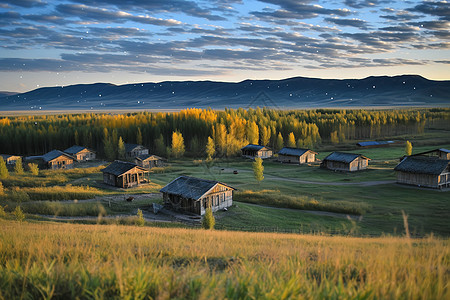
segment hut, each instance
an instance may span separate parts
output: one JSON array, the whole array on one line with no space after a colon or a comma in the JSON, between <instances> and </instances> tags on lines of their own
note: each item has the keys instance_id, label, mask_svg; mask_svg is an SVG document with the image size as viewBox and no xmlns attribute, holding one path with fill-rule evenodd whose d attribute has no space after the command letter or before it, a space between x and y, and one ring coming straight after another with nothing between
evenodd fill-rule
<instances>
[{"instance_id":1,"label":"hut","mask_svg":"<svg viewBox=\"0 0 450 300\"><path fill-rule=\"evenodd\" d=\"M142 155L148 155L149 153L149 149L141 145L135 144L131 144L125 143L125 147L126 157L129 158L135 158Z\"/></svg>"},{"instance_id":2,"label":"hut","mask_svg":"<svg viewBox=\"0 0 450 300\"><path fill-rule=\"evenodd\" d=\"M295 148L287 147L283 147L278 153L278 161L284 163L292 163L301 164L306 163L315 162L315 155L319 153L313 151L309 149Z\"/></svg>"},{"instance_id":3,"label":"hut","mask_svg":"<svg viewBox=\"0 0 450 300\"><path fill-rule=\"evenodd\" d=\"M254 159L254 158L258 157L262 159L272 157L273 153L273 151L269 148L265 146L252 144L250 144L246 146L242 148L241 147L242 155L243 157L250 158Z\"/></svg>"},{"instance_id":4,"label":"hut","mask_svg":"<svg viewBox=\"0 0 450 300\"><path fill-rule=\"evenodd\" d=\"M94 151L82 146L79 146L75 145L63 151L66 153L74 157L79 161L86 161L93 160L96 158L96 154Z\"/></svg>"},{"instance_id":5,"label":"hut","mask_svg":"<svg viewBox=\"0 0 450 300\"><path fill-rule=\"evenodd\" d=\"M11 155L4 154L0 154L0 155L3 159L7 165L15 165L15 164L17 160L22 158L21 156Z\"/></svg>"},{"instance_id":6,"label":"hut","mask_svg":"<svg viewBox=\"0 0 450 300\"><path fill-rule=\"evenodd\" d=\"M128 188L136 186L143 184L148 183L147 175L148 177L148 170L135 164L128 162L120 161L116 160L108 166L100 171L103 173L103 182L109 185L122 188Z\"/></svg>"},{"instance_id":7,"label":"hut","mask_svg":"<svg viewBox=\"0 0 450 300\"><path fill-rule=\"evenodd\" d=\"M214 211L232 206L233 187L221 182L185 176L180 176L168 184L159 191L163 194L163 197L165 206L175 210L200 215L204 215L207 208L211 206L213 212Z\"/></svg>"},{"instance_id":8,"label":"hut","mask_svg":"<svg viewBox=\"0 0 450 300\"><path fill-rule=\"evenodd\" d=\"M424 152L418 153L411 156L423 156L436 157L440 159L446 160L450 160L450 150L442 148L438 149L436 149Z\"/></svg>"},{"instance_id":9,"label":"hut","mask_svg":"<svg viewBox=\"0 0 450 300\"><path fill-rule=\"evenodd\" d=\"M135 158L135 163L139 166L149 169L156 167L163 167L165 164L165 159L161 157L154 155L150 155L146 154L148 155L141 155Z\"/></svg>"},{"instance_id":10,"label":"hut","mask_svg":"<svg viewBox=\"0 0 450 300\"><path fill-rule=\"evenodd\" d=\"M334 152L324 158L321 164L321 167L337 171L357 171L366 169L368 166L368 162L370 159L360 154L349 153L339 152Z\"/></svg>"},{"instance_id":11,"label":"hut","mask_svg":"<svg viewBox=\"0 0 450 300\"><path fill-rule=\"evenodd\" d=\"M449 169L450 160L439 159L438 157L412 156L407 156L393 169L396 171L397 183L413 185L434 188L450 187L450 167Z\"/></svg>"},{"instance_id":12,"label":"hut","mask_svg":"<svg viewBox=\"0 0 450 300\"><path fill-rule=\"evenodd\" d=\"M72 169L74 166L74 162L76 159L70 155L59 150L53 150L41 156L35 156L27 157L27 160L34 160L38 161L41 168L54 169L52 170L59 169Z\"/></svg>"}]
</instances>

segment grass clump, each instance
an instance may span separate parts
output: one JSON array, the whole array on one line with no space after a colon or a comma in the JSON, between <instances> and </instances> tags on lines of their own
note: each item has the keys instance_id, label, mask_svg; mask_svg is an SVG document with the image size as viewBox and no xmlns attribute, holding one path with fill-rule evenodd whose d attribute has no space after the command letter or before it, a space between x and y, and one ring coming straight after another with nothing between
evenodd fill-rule
<instances>
[{"instance_id":1,"label":"grass clump","mask_svg":"<svg viewBox=\"0 0 450 300\"><path fill-rule=\"evenodd\" d=\"M35 214L57 216L97 216L101 215L103 216L107 214L104 206L98 202L90 202L64 203L52 201L41 201L37 203L33 202L26 203L22 205L25 212L31 214Z\"/></svg>"},{"instance_id":2,"label":"grass clump","mask_svg":"<svg viewBox=\"0 0 450 300\"><path fill-rule=\"evenodd\" d=\"M282 194L278 191L270 190L265 190L255 191L247 190L245 191L238 191L234 193L234 200L248 203L266 205L278 207L307 210L314 210L361 215L370 210L370 206L363 202L353 202L341 200L342 201L325 202L310 198L305 196L299 197Z\"/></svg>"}]
</instances>

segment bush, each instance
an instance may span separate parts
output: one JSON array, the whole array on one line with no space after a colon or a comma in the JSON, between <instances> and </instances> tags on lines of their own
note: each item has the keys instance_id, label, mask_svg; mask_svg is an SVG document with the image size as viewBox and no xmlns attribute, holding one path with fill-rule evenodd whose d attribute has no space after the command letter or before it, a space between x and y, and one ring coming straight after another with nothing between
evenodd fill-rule
<instances>
[{"instance_id":1,"label":"bush","mask_svg":"<svg viewBox=\"0 0 450 300\"><path fill-rule=\"evenodd\" d=\"M16 207L13 213L17 221L22 222L23 222L25 218L25 214L23 212L20 206L16 206Z\"/></svg>"},{"instance_id":2,"label":"bush","mask_svg":"<svg viewBox=\"0 0 450 300\"><path fill-rule=\"evenodd\" d=\"M202 220L202 228L206 229L213 230L215 225L215 220L211 207L208 207Z\"/></svg>"},{"instance_id":3,"label":"bush","mask_svg":"<svg viewBox=\"0 0 450 300\"><path fill-rule=\"evenodd\" d=\"M145 219L144 219L142 210L138 209L137 212L137 217L136 224L137 226L141 226L141 227L145 225Z\"/></svg>"},{"instance_id":4,"label":"bush","mask_svg":"<svg viewBox=\"0 0 450 300\"><path fill-rule=\"evenodd\" d=\"M0 217L5 217L6 215L5 207L6 208L7 206L6 205L4 206L0 205Z\"/></svg>"},{"instance_id":5,"label":"bush","mask_svg":"<svg viewBox=\"0 0 450 300\"><path fill-rule=\"evenodd\" d=\"M37 164L33 163L28 163L28 167L32 175L37 176L39 175L39 168Z\"/></svg>"}]
</instances>

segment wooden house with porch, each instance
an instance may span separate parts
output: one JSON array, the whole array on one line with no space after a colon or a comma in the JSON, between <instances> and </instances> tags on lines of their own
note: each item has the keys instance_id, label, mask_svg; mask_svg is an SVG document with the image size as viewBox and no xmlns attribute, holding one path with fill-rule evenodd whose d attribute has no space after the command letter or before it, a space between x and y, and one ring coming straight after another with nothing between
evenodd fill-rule
<instances>
[{"instance_id":1,"label":"wooden house with porch","mask_svg":"<svg viewBox=\"0 0 450 300\"><path fill-rule=\"evenodd\" d=\"M135 163L139 166L149 169L156 167L163 167L165 164L166 159L163 158L155 155L141 155L135 158Z\"/></svg>"},{"instance_id":2,"label":"wooden house with porch","mask_svg":"<svg viewBox=\"0 0 450 300\"><path fill-rule=\"evenodd\" d=\"M88 161L93 160L96 158L96 154L94 151L82 146L79 146L75 145L63 151L66 153L76 158L77 161Z\"/></svg>"},{"instance_id":3,"label":"wooden house with porch","mask_svg":"<svg viewBox=\"0 0 450 300\"><path fill-rule=\"evenodd\" d=\"M258 145L252 144L250 144L246 146L242 148L241 147L242 156L247 158L251 158L253 159L257 157L263 159L272 157L273 153L273 151L269 148L265 146Z\"/></svg>"},{"instance_id":4,"label":"wooden house with porch","mask_svg":"<svg viewBox=\"0 0 450 300\"><path fill-rule=\"evenodd\" d=\"M100 171L103 173L103 182L109 185L121 188L128 188L148 183L148 170L133 163L116 160L109 165L105 168Z\"/></svg>"},{"instance_id":5,"label":"wooden house with porch","mask_svg":"<svg viewBox=\"0 0 450 300\"><path fill-rule=\"evenodd\" d=\"M397 183L413 185L434 188L442 188L450 186L450 160L446 160L436 157L414 156L407 156L393 169L396 171Z\"/></svg>"},{"instance_id":6,"label":"wooden house with porch","mask_svg":"<svg viewBox=\"0 0 450 300\"><path fill-rule=\"evenodd\" d=\"M442 148L438 149L436 149L428 151L415 154L411 155L412 156L421 156L436 157L440 159L446 160L450 160L450 150Z\"/></svg>"},{"instance_id":7,"label":"wooden house with porch","mask_svg":"<svg viewBox=\"0 0 450 300\"><path fill-rule=\"evenodd\" d=\"M334 152L329 155L323 159L320 166L331 170L340 171L350 171L350 172L362 170L367 169L368 165L368 162L370 159L360 154L349 153L339 152Z\"/></svg>"},{"instance_id":8,"label":"wooden house with porch","mask_svg":"<svg viewBox=\"0 0 450 300\"><path fill-rule=\"evenodd\" d=\"M309 149L295 148L288 147L284 147L278 152L278 156L277 160L280 162L285 163L290 163L301 164L306 163L315 162L315 157L318 153L313 151Z\"/></svg>"},{"instance_id":9,"label":"wooden house with porch","mask_svg":"<svg viewBox=\"0 0 450 300\"><path fill-rule=\"evenodd\" d=\"M214 211L232 206L234 188L226 184L221 182L185 176L180 176L168 184L159 191L163 194L163 197L165 206L173 210L196 214L199 215L204 215L207 208L211 206L213 212Z\"/></svg>"},{"instance_id":10,"label":"wooden house with porch","mask_svg":"<svg viewBox=\"0 0 450 300\"><path fill-rule=\"evenodd\" d=\"M141 145L135 144L131 144L125 143L125 147L126 157L129 158L135 158L142 155L148 155L149 153L149 149Z\"/></svg>"},{"instance_id":11,"label":"wooden house with porch","mask_svg":"<svg viewBox=\"0 0 450 300\"><path fill-rule=\"evenodd\" d=\"M3 159L5 161L6 165L15 165L15 164L17 160L22 158L21 156L11 155L4 154L0 154L0 155Z\"/></svg>"}]
</instances>

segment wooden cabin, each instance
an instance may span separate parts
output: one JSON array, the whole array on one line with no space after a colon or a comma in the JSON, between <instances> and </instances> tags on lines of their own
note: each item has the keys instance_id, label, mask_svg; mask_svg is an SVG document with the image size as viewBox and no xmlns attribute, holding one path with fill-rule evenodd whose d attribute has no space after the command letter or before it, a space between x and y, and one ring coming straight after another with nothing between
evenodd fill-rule
<instances>
[{"instance_id":1,"label":"wooden cabin","mask_svg":"<svg viewBox=\"0 0 450 300\"><path fill-rule=\"evenodd\" d=\"M413 185L434 188L450 187L450 160L439 159L438 157L412 156L407 156L393 169L396 171L397 183Z\"/></svg>"},{"instance_id":2,"label":"wooden cabin","mask_svg":"<svg viewBox=\"0 0 450 300\"><path fill-rule=\"evenodd\" d=\"M139 166L149 169L156 167L163 167L165 164L165 159L161 157L154 155L142 155L135 158L135 163Z\"/></svg>"},{"instance_id":3,"label":"wooden cabin","mask_svg":"<svg viewBox=\"0 0 450 300\"><path fill-rule=\"evenodd\" d=\"M295 148L287 147L283 147L278 153L278 161L284 163L290 163L301 164L306 163L315 162L315 155L319 153L313 151L309 149Z\"/></svg>"},{"instance_id":4,"label":"wooden cabin","mask_svg":"<svg viewBox=\"0 0 450 300\"><path fill-rule=\"evenodd\" d=\"M324 158L320 166L331 170L340 171L348 171L352 172L366 169L368 166L368 162L370 159L360 154L349 153L339 152L334 152Z\"/></svg>"},{"instance_id":5,"label":"wooden cabin","mask_svg":"<svg viewBox=\"0 0 450 300\"><path fill-rule=\"evenodd\" d=\"M134 158L138 157L142 155L148 155L149 153L149 149L141 145L135 144L131 144L125 143L125 147L126 155L127 158Z\"/></svg>"},{"instance_id":6,"label":"wooden cabin","mask_svg":"<svg viewBox=\"0 0 450 300\"><path fill-rule=\"evenodd\" d=\"M75 158L70 155L59 150L53 150L41 156L32 156L25 158L29 161L37 161L40 168L45 168L54 170L59 169L73 169L74 165Z\"/></svg>"},{"instance_id":7,"label":"wooden cabin","mask_svg":"<svg viewBox=\"0 0 450 300\"><path fill-rule=\"evenodd\" d=\"M3 159L5 161L6 165L15 165L15 164L17 160L22 158L21 156L11 155L4 154L0 154L0 155Z\"/></svg>"},{"instance_id":8,"label":"wooden cabin","mask_svg":"<svg viewBox=\"0 0 450 300\"><path fill-rule=\"evenodd\" d=\"M258 157L262 159L272 157L273 153L273 151L269 148L265 146L258 145L252 144L250 144L246 146L242 148L241 147L242 155L243 157L250 158L254 159L254 158Z\"/></svg>"},{"instance_id":9,"label":"wooden cabin","mask_svg":"<svg viewBox=\"0 0 450 300\"><path fill-rule=\"evenodd\" d=\"M450 160L450 150L442 148L438 149L436 149L424 152L418 153L410 156L421 156L436 157L440 159L446 160Z\"/></svg>"},{"instance_id":10,"label":"wooden cabin","mask_svg":"<svg viewBox=\"0 0 450 300\"><path fill-rule=\"evenodd\" d=\"M215 211L229 207L232 205L234 188L226 184L220 182L185 176L180 176L165 186L160 191L163 195L164 205L174 210L191 213L199 215L204 215L207 208L211 206L213 212Z\"/></svg>"},{"instance_id":11,"label":"wooden cabin","mask_svg":"<svg viewBox=\"0 0 450 300\"><path fill-rule=\"evenodd\" d=\"M96 158L96 154L94 151L82 146L79 146L75 145L63 151L66 153L76 158L77 161L86 161L93 160Z\"/></svg>"},{"instance_id":12,"label":"wooden cabin","mask_svg":"<svg viewBox=\"0 0 450 300\"><path fill-rule=\"evenodd\" d=\"M148 183L148 170L135 164L128 162L120 161L116 160L108 166L100 171L103 173L103 182L109 185L121 188L128 188Z\"/></svg>"}]
</instances>

